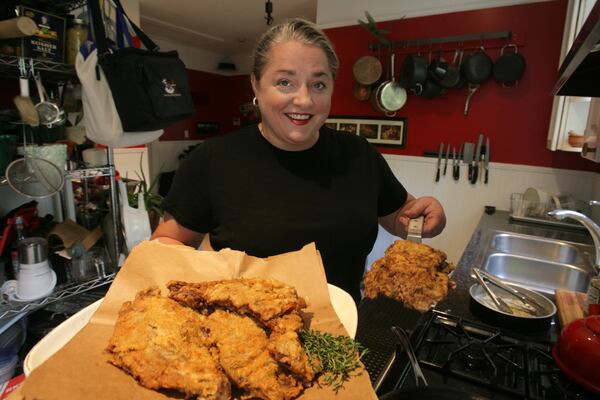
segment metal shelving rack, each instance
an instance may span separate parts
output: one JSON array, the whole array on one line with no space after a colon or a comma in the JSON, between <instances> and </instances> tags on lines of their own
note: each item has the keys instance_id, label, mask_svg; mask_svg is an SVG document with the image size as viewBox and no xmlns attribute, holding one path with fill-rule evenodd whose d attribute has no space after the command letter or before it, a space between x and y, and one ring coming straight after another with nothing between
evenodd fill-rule
<instances>
[{"instance_id":1,"label":"metal shelving rack","mask_svg":"<svg viewBox=\"0 0 600 400\"><path fill-rule=\"evenodd\" d=\"M105 277L78 284L67 284L56 288L55 292L48 296L38 300L29 302L19 302L2 300L0 304L0 323L20 315L31 312L44 307L55 302L69 298L90 290L109 284L115 279L116 272Z\"/></svg>"},{"instance_id":2,"label":"metal shelving rack","mask_svg":"<svg viewBox=\"0 0 600 400\"><path fill-rule=\"evenodd\" d=\"M46 297L30 302L23 302L9 301L2 299L0 302L0 333L9 327L1 325L12 318L14 322L19 319L17 317L44 307L50 304L111 283L114 279L116 272L104 277L82 283L57 286L52 294ZM110 197L110 201L111 205L113 233L115 253L111 260L113 263L113 271L118 269L118 260L120 252L120 219L116 183L116 171L114 165L114 155L112 147L107 149L108 161L108 165L103 167L72 170L65 173L68 182L70 185L70 179L87 179L102 176L109 177Z\"/></svg>"},{"instance_id":3,"label":"metal shelving rack","mask_svg":"<svg viewBox=\"0 0 600 400\"><path fill-rule=\"evenodd\" d=\"M77 82L77 78L74 65L59 63L51 61L40 60L29 58L25 58L26 65L32 65L35 71L41 71L45 73L43 75L44 81L51 82ZM15 78L19 76L19 60L21 57L16 56L0 55L0 76L7 78Z\"/></svg>"}]
</instances>

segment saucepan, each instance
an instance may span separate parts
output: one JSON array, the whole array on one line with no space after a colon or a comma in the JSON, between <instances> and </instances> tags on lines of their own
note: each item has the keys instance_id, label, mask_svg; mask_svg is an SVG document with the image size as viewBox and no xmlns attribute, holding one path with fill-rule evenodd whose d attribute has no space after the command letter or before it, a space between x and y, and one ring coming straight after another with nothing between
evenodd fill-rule
<instances>
[{"instance_id":1,"label":"saucepan","mask_svg":"<svg viewBox=\"0 0 600 400\"><path fill-rule=\"evenodd\" d=\"M415 376L416 386L404 389L400 389L387 393L379 398L381 400L402 400L406 399L437 400L461 400L476 399L479 397L456 389L449 386L429 386L422 372L415 352L408 335L404 329L397 327L392 327L392 330L401 345L406 352Z\"/></svg>"},{"instance_id":2,"label":"saucepan","mask_svg":"<svg viewBox=\"0 0 600 400\"><path fill-rule=\"evenodd\" d=\"M426 82L428 74L428 60L418 53L409 55L405 58L402 64L400 74L400 84L405 88L414 90L417 95L422 91L423 84Z\"/></svg>"},{"instance_id":3,"label":"saucepan","mask_svg":"<svg viewBox=\"0 0 600 400\"><path fill-rule=\"evenodd\" d=\"M504 87L509 87L517 85L525 70L526 63L525 59L521 53L519 53L517 45L513 44L509 44L502 47L500 57L493 63L493 73L494 79ZM512 51L504 51L508 49L512 49Z\"/></svg>"}]
</instances>

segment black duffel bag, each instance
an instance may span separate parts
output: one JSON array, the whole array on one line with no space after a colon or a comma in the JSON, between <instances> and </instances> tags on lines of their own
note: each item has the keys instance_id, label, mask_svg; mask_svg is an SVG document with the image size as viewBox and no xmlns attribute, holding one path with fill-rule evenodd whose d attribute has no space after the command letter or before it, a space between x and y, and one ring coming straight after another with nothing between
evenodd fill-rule
<instances>
[{"instance_id":1,"label":"black duffel bag","mask_svg":"<svg viewBox=\"0 0 600 400\"><path fill-rule=\"evenodd\" d=\"M131 47L118 48L113 50L109 49L98 1L90 0L91 12L96 46L98 50L98 63L106 76L124 131L129 132L159 130L193 115L195 111L193 101L189 91L188 77L184 63L180 60L176 51L160 52L157 45L127 17L119 0L116 3L146 49Z\"/></svg>"}]
</instances>

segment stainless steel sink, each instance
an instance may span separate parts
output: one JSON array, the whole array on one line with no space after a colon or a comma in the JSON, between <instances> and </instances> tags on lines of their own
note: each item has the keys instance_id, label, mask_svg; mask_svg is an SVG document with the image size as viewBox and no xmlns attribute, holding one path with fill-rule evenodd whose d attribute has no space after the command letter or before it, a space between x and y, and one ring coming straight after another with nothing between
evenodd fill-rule
<instances>
[{"instance_id":1,"label":"stainless steel sink","mask_svg":"<svg viewBox=\"0 0 600 400\"><path fill-rule=\"evenodd\" d=\"M553 295L556 288L560 288L573 291L585 292L593 271L591 263L594 258L595 250L593 246L589 245L501 231L492 231L483 242L481 249L475 260L481 268L507 281L519 284L530 289Z\"/></svg>"}]
</instances>

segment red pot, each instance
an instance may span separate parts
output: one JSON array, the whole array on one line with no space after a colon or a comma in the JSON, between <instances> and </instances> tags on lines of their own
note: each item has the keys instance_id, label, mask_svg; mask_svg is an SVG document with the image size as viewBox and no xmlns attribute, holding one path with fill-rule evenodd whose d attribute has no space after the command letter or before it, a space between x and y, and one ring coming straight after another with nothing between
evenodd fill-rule
<instances>
[{"instance_id":1,"label":"red pot","mask_svg":"<svg viewBox=\"0 0 600 400\"><path fill-rule=\"evenodd\" d=\"M557 342L554 347L552 353L555 361L563 372L572 380L589 390L596 393L600 393L600 315L594 315L589 317L576 320L567 325L562 331Z\"/></svg>"}]
</instances>

